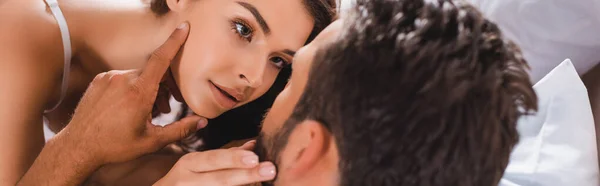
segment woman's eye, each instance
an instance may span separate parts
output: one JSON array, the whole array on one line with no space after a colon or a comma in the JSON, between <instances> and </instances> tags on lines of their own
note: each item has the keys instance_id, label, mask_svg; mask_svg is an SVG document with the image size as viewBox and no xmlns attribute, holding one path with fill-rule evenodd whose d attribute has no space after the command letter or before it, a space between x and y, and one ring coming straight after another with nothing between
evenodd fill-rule
<instances>
[{"instance_id":1,"label":"woman's eye","mask_svg":"<svg viewBox=\"0 0 600 186\"><path fill-rule=\"evenodd\" d=\"M241 23L235 23L235 27L236 31L240 37L249 41L251 41L252 33L253 33L252 29L245 25Z\"/></svg>"},{"instance_id":2,"label":"woman's eye","mask_svg":"<svg viewBox=\"0 0 600 186\"><path fill-rule=\"evenodd\" d=\"M277 67L280 69L285 68L290 65L289 64L285 59L284 59L280 57L273 57L272 59L271 57L271 62Z\"/></svg>"}]
</instances>

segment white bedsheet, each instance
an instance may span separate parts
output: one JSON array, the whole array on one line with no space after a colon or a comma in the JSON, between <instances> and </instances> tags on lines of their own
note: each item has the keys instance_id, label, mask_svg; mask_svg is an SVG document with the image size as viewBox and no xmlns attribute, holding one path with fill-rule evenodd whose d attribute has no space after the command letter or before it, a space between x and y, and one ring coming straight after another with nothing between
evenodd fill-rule
<instances>
[{"instance_id":1,"label":"white bedsheet","mask_svg":"<svg viewBox=\"0 0 600 186\"><path fill-rule=\"evenodd\" d=\"M570 60L566 60L562 63L536 84L534 88L538 96L539 110L537 114L521 118L518 123L518 130L520 134L520 142L512 152L510 161L500 186L600 186L597 156L595 126L586 89Z\"/></svg>"}]
</instances>

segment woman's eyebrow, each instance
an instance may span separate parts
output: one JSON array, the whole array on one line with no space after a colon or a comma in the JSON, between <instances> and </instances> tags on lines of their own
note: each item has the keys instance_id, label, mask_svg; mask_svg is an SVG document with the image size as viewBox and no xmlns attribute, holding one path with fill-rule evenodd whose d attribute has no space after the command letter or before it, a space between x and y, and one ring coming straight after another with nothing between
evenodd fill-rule
<instances>
[{"instance_id":1,"label":"woman's eyebrow","mask_svg":"<svg viewBox=\"0 0 600 186\"><path fill-rule=\"evenodd\" d=\"M238 1L235 3L237 3L251 12L251 13L255 18L259 24L265 35L269 35L270 33L270 29L268 25L265 20L255 6L251 4L244 2Z\"/></svg>"},{"instance_id":2,"label":"woman's eyebrow","mask_svg":"<svg viewBox=\"0 0 600 186\"><path fill-rule=\"evenodd\" d=\"M284 51L283 49L283 53L287 54L293 57L293 55L294 57L296 52L289 49L285 49Z\"/></svg>"}]
</instances>

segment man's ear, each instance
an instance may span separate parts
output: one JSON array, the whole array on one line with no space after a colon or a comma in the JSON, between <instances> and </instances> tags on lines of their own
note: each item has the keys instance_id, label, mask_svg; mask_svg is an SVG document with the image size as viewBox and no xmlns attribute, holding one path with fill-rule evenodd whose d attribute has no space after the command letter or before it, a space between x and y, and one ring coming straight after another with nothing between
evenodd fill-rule
<instances>
[{"instance_id":1,"label":"man's ear","mask_svg":"<svg viewBox=\"0 0 600 186\"><path fill-rule=\"evenodd\" d=\"M165 0L170 11L177 12L183 10L184 4L187 0Z\"/></svg>"},{"instance_id":2,"label":"man's ear","mask_svg":"<svg viewBox=\"0 0 600 186\"><path fill-rule=\"evenodd\" d=\"M288 140L288 144L285 150L289 152L282 153L290 158L286 160L289 166L285 167L292 179L297 178L302 178L306 173L315 172L314 169L320 169L319 165L323 165L321 161L327 161L326 155L330 149L332 137L331 133L319 122L312 120L306 120L297 125L290 135Z\"/></svg>"}]
</instances>

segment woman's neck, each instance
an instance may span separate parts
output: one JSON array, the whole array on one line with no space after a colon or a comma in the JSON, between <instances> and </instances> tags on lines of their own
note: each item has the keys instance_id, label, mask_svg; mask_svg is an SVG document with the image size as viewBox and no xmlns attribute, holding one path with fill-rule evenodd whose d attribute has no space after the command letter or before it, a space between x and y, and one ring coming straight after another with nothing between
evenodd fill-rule
<instances>
[{"instance_id":1,"label":"woman's neck","mask_svg":"<svg viewBox=\"0 0 600 186\"><path fill-rule=\"evenodd\" d=\"M60 7L66 7L65 15L72 33L75 57L82 67L92 75L105 71L117 69L129 69L140 68L144 66L150 54L165 41L178 24L176 15L168 14L158 17L149 9L149 4L138 0L64 0Z\"/></svg>"}]
</instances>

